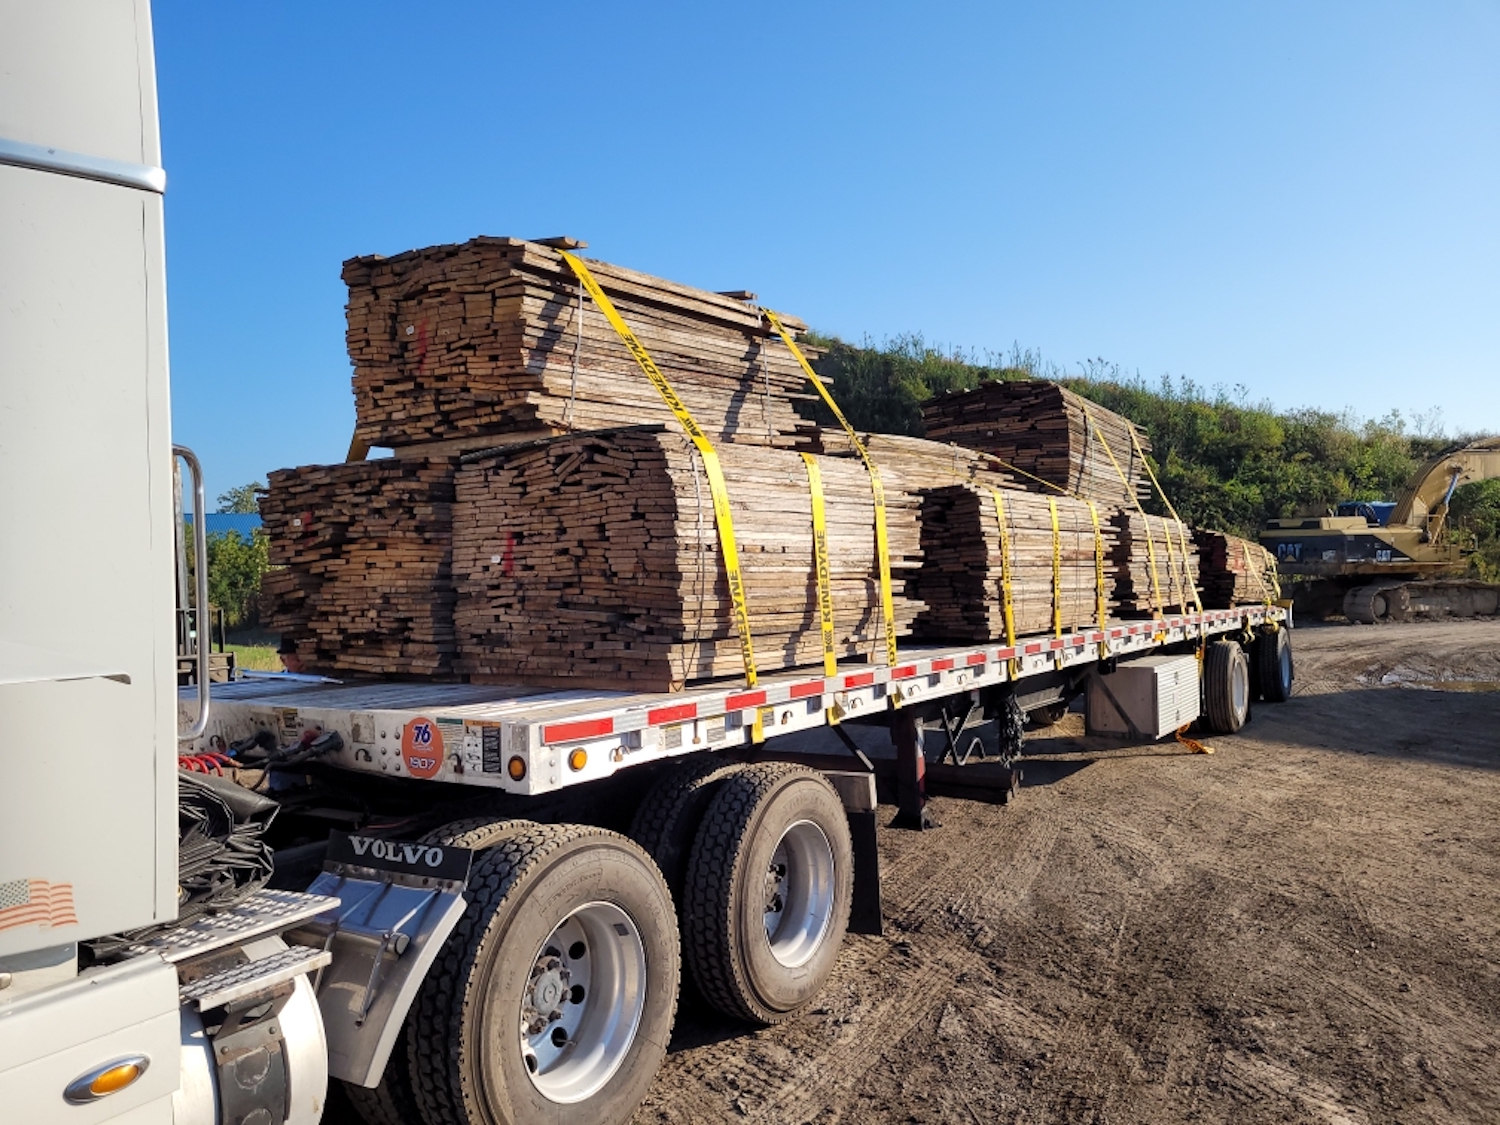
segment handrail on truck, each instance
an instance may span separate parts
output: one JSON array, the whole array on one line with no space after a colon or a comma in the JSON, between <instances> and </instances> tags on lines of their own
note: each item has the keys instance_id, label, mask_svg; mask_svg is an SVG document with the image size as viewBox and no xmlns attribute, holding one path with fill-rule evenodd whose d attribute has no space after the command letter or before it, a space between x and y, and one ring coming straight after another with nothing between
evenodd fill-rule
<instances>
[{"instance_id":1,"label":"handrail on truck","mask_svg":"<svg viewBox=\"0 0 1500 1125\"><path fill-rule=\"evenodd\" d=\"M206 501L203 475L200 462L195 453L189 447L173 444L173 455L187 463L192 477L194 518L193 522L195 609L200 635L208 604L208 563L206 529ZM178 739L185 742L199 739L207 729L210 705L210 648L203 644L201 634L195 647L196 666L197 716L186 730L179 730Z\"/></svg>"}]
</instances>

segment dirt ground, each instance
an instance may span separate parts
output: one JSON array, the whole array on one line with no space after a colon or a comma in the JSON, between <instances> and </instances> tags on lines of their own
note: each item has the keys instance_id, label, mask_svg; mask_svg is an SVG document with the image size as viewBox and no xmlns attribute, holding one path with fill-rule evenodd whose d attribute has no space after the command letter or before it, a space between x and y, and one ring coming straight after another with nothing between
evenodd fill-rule
<instances>
[{"instance_id":1,"label":"dirt ground","mask_svg":"<svg viewBox=\"0 0 1500 1125\"><path fill-rule=\"evenodd\" d=\"M1500 1122L1500 693L1500 621L1451 624L1304 628L1294 634L1298 679L1293 701L1259 706L1241 736L1212 739L1213 756L1195 755L1174 744L1130 748L1084 736L1076 714L1031 739L1021 800L1007 807L934 800L942 828L928 834L881 830L886 936L851 938L820 1007L788 1025L759 1031L726 1022L686 995L671 1053L637 1123L746 1122L792 1125L814 1122Z\"/></svg>"}]
</instances>

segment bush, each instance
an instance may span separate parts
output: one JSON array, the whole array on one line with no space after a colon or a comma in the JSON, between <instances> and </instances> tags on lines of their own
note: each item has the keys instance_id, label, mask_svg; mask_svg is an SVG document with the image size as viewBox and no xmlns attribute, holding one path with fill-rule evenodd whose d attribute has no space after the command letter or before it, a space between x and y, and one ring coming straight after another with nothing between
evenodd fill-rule
<instances>
[{"instance_id":1,"label":"bush","mask_svg":"<svg viewBox=\"0 0 1500 1125\"><path fill-rule=\"evenodd\" d=\"M237 629L258 623L260 586L263 575L269 567L269 540L262 530L256 529L248 542L235 532L209 534L207 538L209 602L223 610L226 628Z\"/></svg>"}]
</instances>

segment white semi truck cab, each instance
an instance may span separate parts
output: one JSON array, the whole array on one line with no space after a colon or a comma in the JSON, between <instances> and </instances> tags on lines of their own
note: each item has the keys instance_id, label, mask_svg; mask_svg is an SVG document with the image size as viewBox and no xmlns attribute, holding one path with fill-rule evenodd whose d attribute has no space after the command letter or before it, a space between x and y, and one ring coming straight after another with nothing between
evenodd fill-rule
<instances>
[{"instance_id":1,"label":"white semi truck cab","mask_svg":"<svg viewBox=\"0 0 1500 1125\"><path fill-rule=\"evenodd\" d=\"M1087 691L1091 727L1153 739L1204 712L1209 729L1231 733L1247 720L1251 698L1284 701L1293 679L1287 611L1268 603L990 644L904 649L900 663L770 675L753 688L718 683L668 695L451 684L338 684L303 676L229 684L213 700L203 664L191 688L177 688L181 466L204 513L201 468L171 437L160 141L148 0L0 0L0 827L0 1121L22 1125L315 1125L334 1095L368 1125L621 1125L636 1111L667 1051L684 966L707 1001L733 1019L766 1025L792 1018L817 1001L847 932L881 932L876 801L895 798L898 825L929 828L928 794L1007 802L1015 792L1023 715L1056 713ZM256 777L274 801L229 779L181 772L179 755ZM182 596L206 620L204 522L194 518L196 581ZM278 882L268 883L270 844L245 827L281 814ZM890 728L891 754L849 735L858 724ZM972 731L994 721L996 761Z\"/></svg>"}]
</instances>

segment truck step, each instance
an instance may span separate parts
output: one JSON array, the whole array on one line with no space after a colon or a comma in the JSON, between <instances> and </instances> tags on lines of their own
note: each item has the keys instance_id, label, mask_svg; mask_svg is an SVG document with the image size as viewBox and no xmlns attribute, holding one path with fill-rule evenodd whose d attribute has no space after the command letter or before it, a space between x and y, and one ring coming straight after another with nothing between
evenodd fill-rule
<instances>
[{"instance_id":1,"label":"truck step","mask_svg":"<svg viewBox=\"0 0 1500 1125\"><path fill-rule=\"evenodd\" d=\"M129 947L129 953L137 955L154 952L170 963L177 963L223 947L282 931L340 905L338 898L281 890L261 889L233 907L206 915L187 925L172 928Z\"/></svg>"},{"instance_id":2,"label":"truck step","mask_svg":"<svg viewBox=\"0 0 1500 1125\"><path fill-rule=\"evenodd\" d=\"M242 963L181 986L179 991L181 1000L201 1010L209 1010L270 989L293 980L299 975L314 971L330 963L333 957L328 951L291 946L262 959Z\"/></svg>"}]
</instances>

